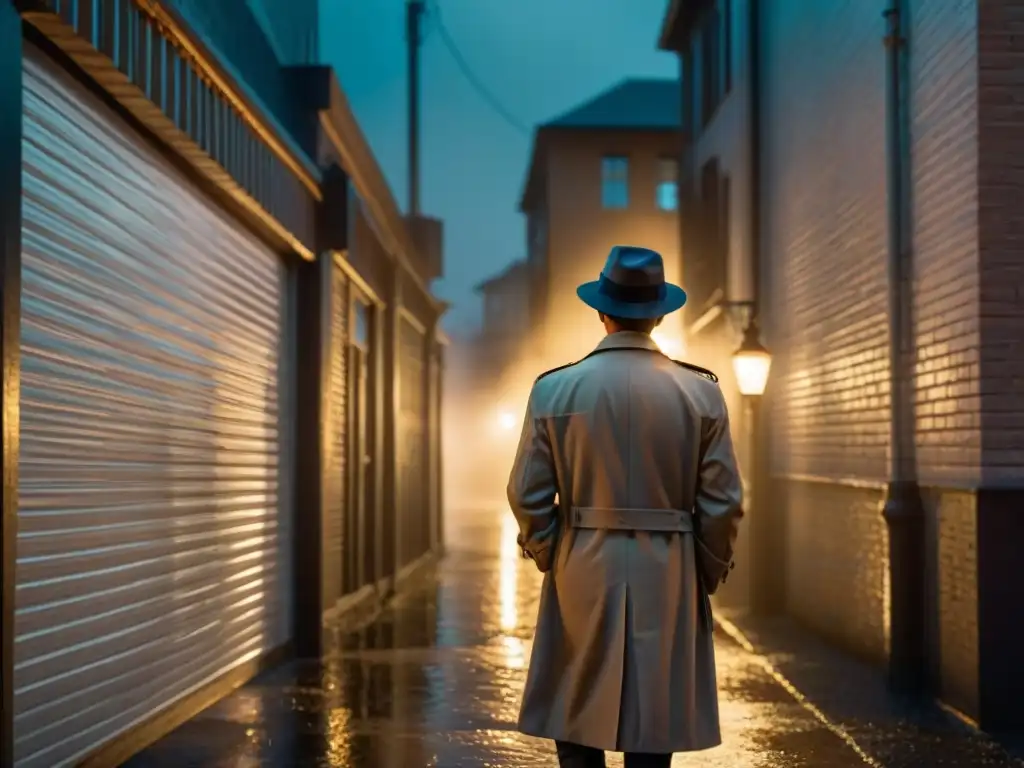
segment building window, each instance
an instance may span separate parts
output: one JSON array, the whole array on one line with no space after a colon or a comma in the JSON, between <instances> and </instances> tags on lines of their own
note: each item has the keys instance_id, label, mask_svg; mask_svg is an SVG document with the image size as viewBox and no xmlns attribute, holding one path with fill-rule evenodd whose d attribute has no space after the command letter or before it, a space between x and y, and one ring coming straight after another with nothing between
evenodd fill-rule
<instances>
[{"instance_id":1,"label":"building window","mask_svg":"<svg viewBox=\"0 0 1024 768\"><path fill-rule=\"evenodd\" d=\"M676 211L678 207L678 162L675 158L663 157L658 160L658 179L656 189L656 203L659 210L666 211Z\"/></svg>"},{"instance_id":2,"label":"building window","mask_svg":"<svg viewBox=\"0 0 1024 768\"><path fill-rule=\"evenodd\" d=\"M602 180L601 191L602 207L611 209L628 207L629 200L628 179L628 158L620 156L611 156L602 158Z\"/></svg>"}]
</instances>

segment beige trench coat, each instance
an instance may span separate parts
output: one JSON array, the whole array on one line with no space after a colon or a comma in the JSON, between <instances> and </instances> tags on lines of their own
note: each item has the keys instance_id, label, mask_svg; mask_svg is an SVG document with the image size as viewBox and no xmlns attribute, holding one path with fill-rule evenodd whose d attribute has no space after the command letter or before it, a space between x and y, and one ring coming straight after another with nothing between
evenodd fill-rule
<instances>
[{"instance_id":1,"label":"beige trench coat","mask_svg":"<svg viewBox=\"0 0 1024 768\"><path fill-rule=\"evenodd\" d=\"M547 571L542 590L537 628L518 724L523 733L609 750L661 753L707 749L721 743L710 604L699 582L694 534L574 528L570 516L573 509L694 510L702 543L719 559L730 562L741 511L741 488L723 395L714 382L662 355L648 335L622 331L607 337L590 356L577 363L545 374L535 382L507 492L526 550Z\"/></svg>"}]
</instances>

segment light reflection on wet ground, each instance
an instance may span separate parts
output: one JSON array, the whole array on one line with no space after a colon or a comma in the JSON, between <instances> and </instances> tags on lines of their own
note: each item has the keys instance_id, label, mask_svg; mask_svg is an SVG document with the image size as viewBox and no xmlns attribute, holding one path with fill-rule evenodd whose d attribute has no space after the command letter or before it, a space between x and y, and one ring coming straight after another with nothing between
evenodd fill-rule
<instances>
[{"instance_id":1,"label":"light reflection on wet ground","mask_svg":"<svg viewBox=\"0 0 1024 768\"><path fill-rule=\"evenodd\" d=\"M497 508L450 515L448 523L449 557L365 630L341 634L323 661L294 661L264 676L213 707L128 763L128 768L247 768L251 766L386 768L513 766L556 766L551 743L517 734L515 725L530 649L541 579L530 562L519 559L511 515ZM676 756L673 766L742 767L861 766L874 764L844 740L845 732L796 698L765 665L766 658L743 648L719 630L717 634L723 746L707 752ZM885 762L891 768L900 765L1011 765L988 760L948 763L920 753L912 761ZM622 766L618 756L611 756L609 766Z\"/></svg>"}]
</instances>

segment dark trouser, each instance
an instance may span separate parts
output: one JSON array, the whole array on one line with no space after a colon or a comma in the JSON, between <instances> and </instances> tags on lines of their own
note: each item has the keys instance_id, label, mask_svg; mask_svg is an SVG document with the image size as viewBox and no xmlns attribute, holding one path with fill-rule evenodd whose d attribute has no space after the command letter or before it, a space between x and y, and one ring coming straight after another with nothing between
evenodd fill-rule
<instances>
[{"instance_id":1,"label":"dark trouser","mask_svg":"<svg viewBox=\"0 0 1024 768\"><path fill-rule=\"evenodd\" d=\"M568 742L556 741L556 747L560 768L606 768L604 751L597 749ZM672 754L625 753L625 768L669 768L672 760Z\"/></svg>"}]
</instances>

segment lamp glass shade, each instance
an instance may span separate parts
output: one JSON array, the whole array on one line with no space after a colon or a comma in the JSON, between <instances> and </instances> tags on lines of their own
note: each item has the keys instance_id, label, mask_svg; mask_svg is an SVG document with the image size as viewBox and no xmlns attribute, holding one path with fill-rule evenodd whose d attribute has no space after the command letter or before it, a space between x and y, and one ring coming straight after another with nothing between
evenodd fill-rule
<instances>
[{"instance_id":1,"label":"lamp glass shade","mask_svg":"<svg viewBox=\"0 0 1024 768\"><path fill-rule=\"evenodd\" d=\"M740 349L735 352L732 359L733 367L738 387L743 396L762 396L765 390L771 365L771 355L765 349Z\"/></svg>"}]
</instances>

